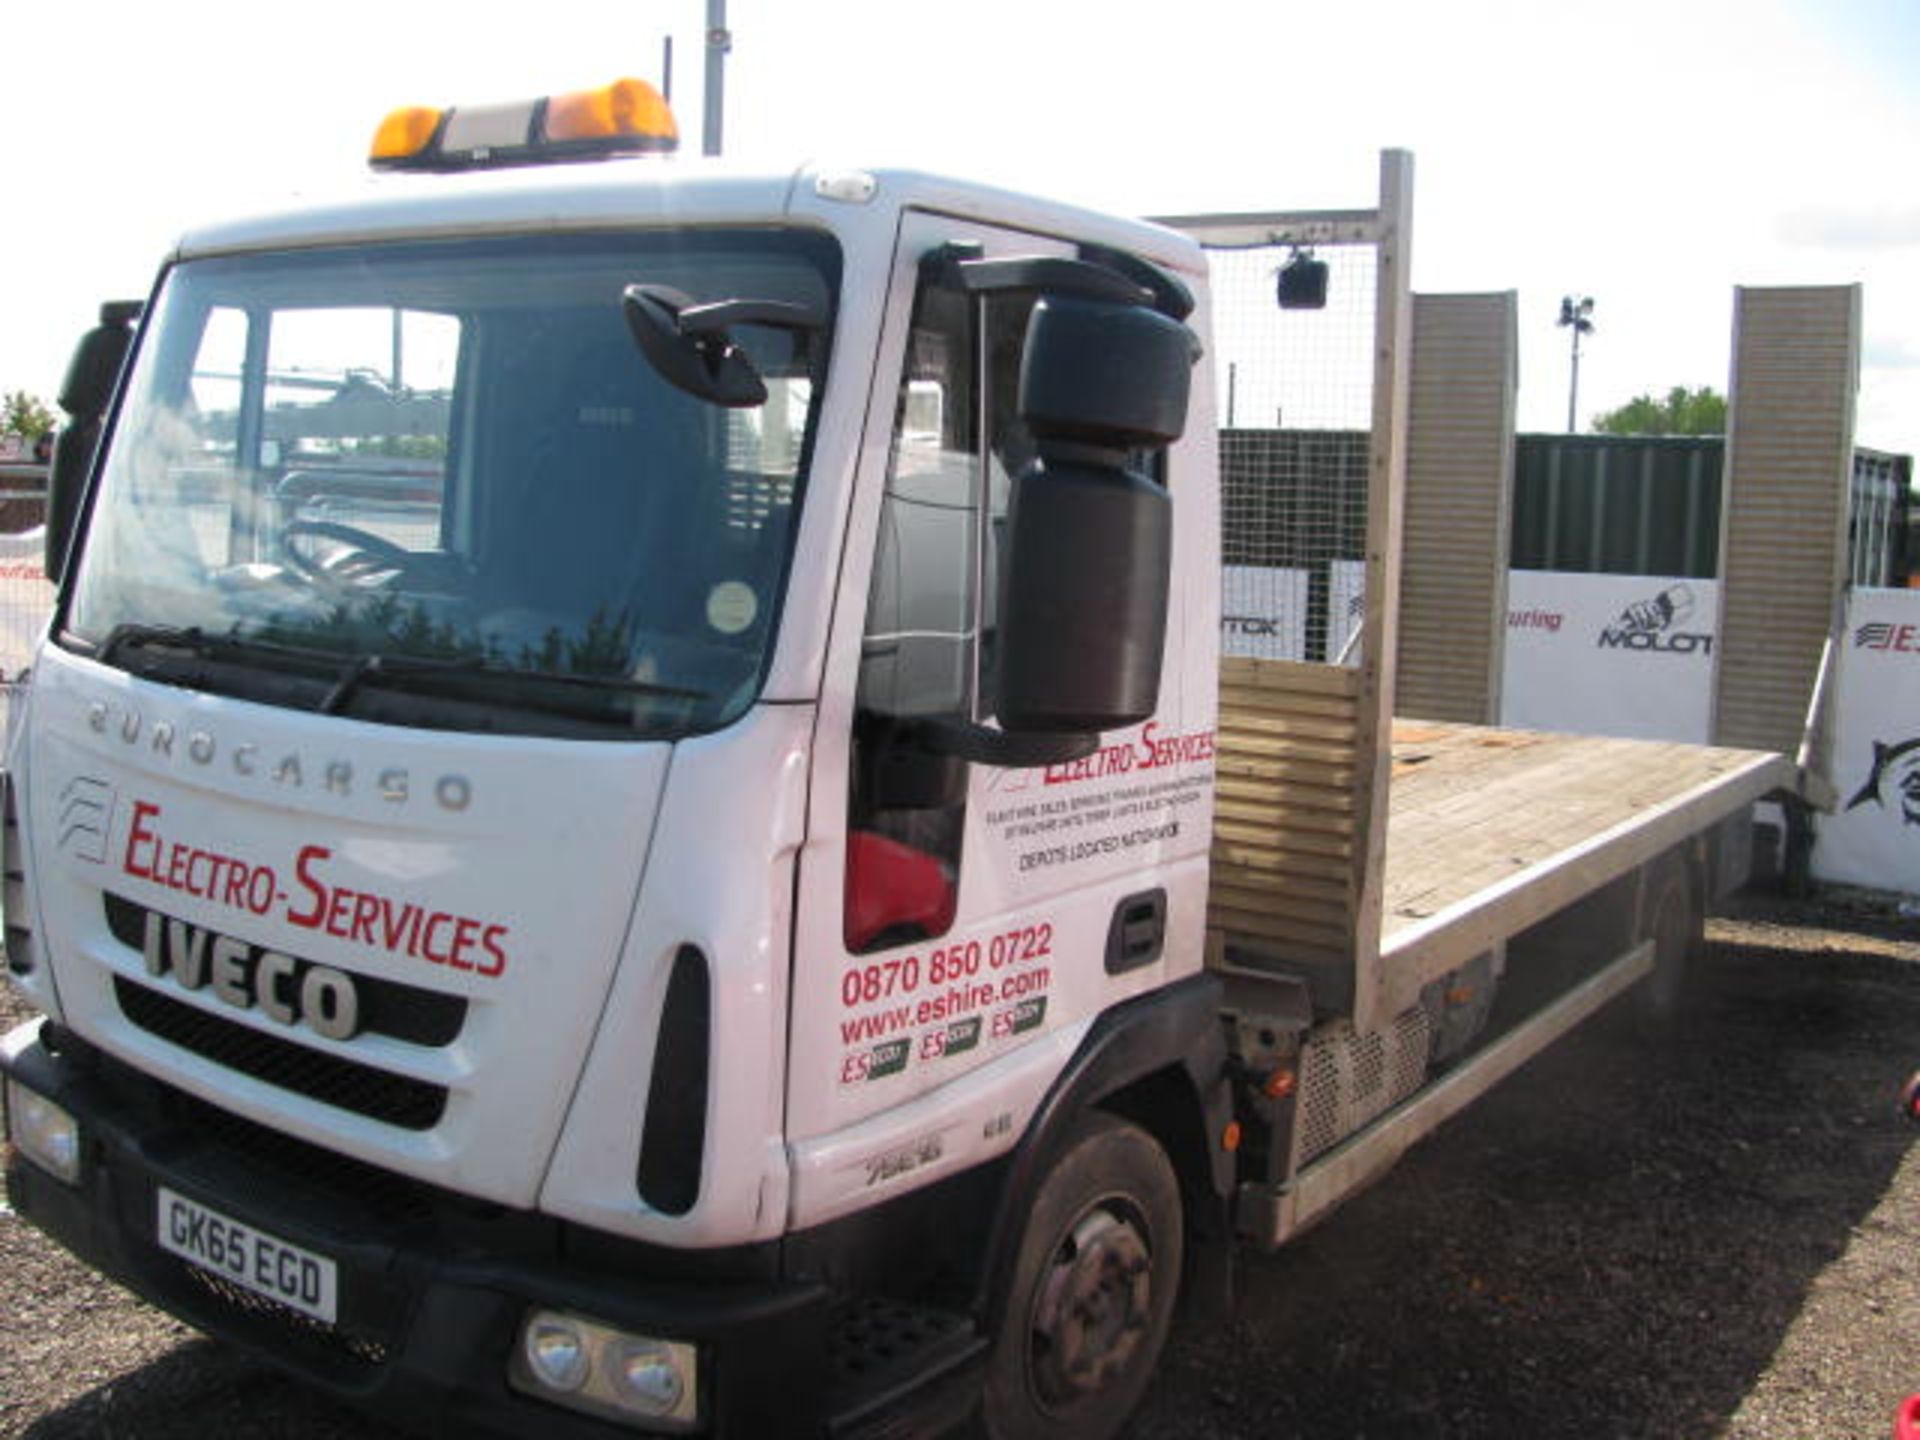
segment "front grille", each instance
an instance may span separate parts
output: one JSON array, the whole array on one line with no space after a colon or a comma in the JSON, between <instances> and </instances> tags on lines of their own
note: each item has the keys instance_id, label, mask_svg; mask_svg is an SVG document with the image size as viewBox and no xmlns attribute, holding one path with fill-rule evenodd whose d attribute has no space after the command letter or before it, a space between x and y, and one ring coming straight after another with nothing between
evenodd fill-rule
<instances>
[{"instance_id":1,"label":"front grille","mask_svg":"<svg viewBox=\"0 0 1920 1440\"><path fill-rule=\"evenodd\" d=\"M0 914L4 914L4 937L7 968L14 974L30 974L35 967L31 931L27 923L28 910L23 865L23 850L19 836L15 787L10 776L0 771Z\"/></svg>"},{"instance_id":2,"label":"front grille","mask_svg":"<svg viewBox=\"0 0 1920 1440\"><path fill-rule=\"evenodd\" d=\"M327 1210L366 1228L415 1224L433 1217L439 1192L427 1184L310 1143L232 1113L162 1083L141 1076L140 1084L160 1102L170 1133L190 1140L179 1163L183 1172L214 1192L242 1180L249 1191L269 1196L316 1196L324 1199Z\"/></svg>"},{"instance_id":3,"label":"front grille","mask_svg":"<svg viewBox=\"0 0 1920 1440\"><path fill-rule=\"evenodd\" d=\"M276 1332L295 1348L327 1355L335 1367L365 1373L384 1365L391 1355L391 1346L382 1339L332 1326L278 1302L245 1289L212 1272L184 1262L176 1262L177 1273L250 1332L264 1328Z\"/></svg>"},{"instance_id":4,"label":"front grille","mask_svg":"<svg viewBox=\"0 0 1920 1440\"><path fill-rule=\"evenodd\" d=\"M358 998L358 1016L362 1030L420 1046L439 1048L450 1044L462 1031L468 1007L465 998L358 972L352 977ZM163 912L152 911L122 897L109 893L103 895L105 915L110 931L119 942L137 953L145 949L145 931L150 915L164 925L181 923ZM295 956L296 971L290 989L297 988L298 979L312 964Z\"/></svg>"},{"instance_id":5,"label":"front grille","mask_svg":"<svg viewBox=\"0 0 1920 1440\"><path fill-rule=\"evenodd\" d=\"M338 1108L408 1130L427 1130L440 1121L448 1098L445 1088L317 1051L209 1013L117 976L113 986L121 1012L136 1027L220 1066Z\"/></svg>"}]
</instances>

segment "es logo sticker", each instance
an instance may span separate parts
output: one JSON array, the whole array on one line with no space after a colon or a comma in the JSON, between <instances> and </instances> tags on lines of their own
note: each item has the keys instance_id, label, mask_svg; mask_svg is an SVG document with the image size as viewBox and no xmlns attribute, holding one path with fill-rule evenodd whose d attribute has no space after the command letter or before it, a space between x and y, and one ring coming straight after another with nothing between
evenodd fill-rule
<instances>
[{"instance_id":1,"label":"es logo sticker","mask_svg":"<svg viewBox=\"0 0 1920 1440\"><path fill-rule=\"evenodd\" d=\"M921 1039L921 1056L924 1061L961 1054L975 1049L981 1037L982 1021L978 1015L951 1022L946 1026L927 1032Z\"/></svg>"},{"instance_id":2,"label":"es logo sticker","mask_svg":"<svg viewBox=\"0 0 1920 1440\"><path fill-rule=\"evenodd\" d=\"M907 1037L884 1041L868 1050L851 1052L844 1057L841 1076L842 1085L882 1079L904 1071L910 1058L911 1042Z\"/></svg>"},{"instance_id":3,"label":"es logo sticker","mask_svg":"<svg viewBox=\"0 0 1920 1440\"><path fill-rule=\"evenodd\" d=\"M994 1014L992 1018L992 1034L995 1039L1022 1034L1039 1027L1043 1022L1047 1008L1047 996L1041 995L1021 1001L1010 1008Z\"/></svg>"}]
</instances>

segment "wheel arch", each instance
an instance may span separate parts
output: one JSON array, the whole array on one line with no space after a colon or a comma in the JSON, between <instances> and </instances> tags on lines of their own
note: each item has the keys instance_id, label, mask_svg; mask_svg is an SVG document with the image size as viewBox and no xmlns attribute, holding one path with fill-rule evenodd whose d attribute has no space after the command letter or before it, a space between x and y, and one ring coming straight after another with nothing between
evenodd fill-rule
<instances>
[{"instance_id":1,"label":"wheel arch","mask_svg":"<svg viewBox=\"0 0 1920 1440\"><path fill-rule=\"evenodd\" d=\"M1138 1126L1162 1145L1178 1179L1184 1216L1188 1294L1223 1301L1231 1239L1230 1202L1234 1180L1232 1155L1209 1137L1219 1137L1232 1116L1226 1049L1219 1018L1219 983L1203 974L1117 1006L1102 1014L1055 1080L1015 1150L999 1198L974 1306L986 1335L998 1334L1030 1203L1082 1112L1099 1109Z\"/></svg>"}]
</instances>

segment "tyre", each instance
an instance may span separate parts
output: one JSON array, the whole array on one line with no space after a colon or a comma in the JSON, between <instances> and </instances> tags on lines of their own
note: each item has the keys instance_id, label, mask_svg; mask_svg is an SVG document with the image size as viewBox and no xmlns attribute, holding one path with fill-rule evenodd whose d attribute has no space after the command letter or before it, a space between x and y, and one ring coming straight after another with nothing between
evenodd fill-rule
<instances>
[{"instance_id":1,"label":"tyre","mask_svg":"<svg viewBox=\"0 0 1920 1440\"><path fill-rule=\"evenodd\" d=\"M1635 1004L1642 1026L1655 1034L1672 1027L1684 1012L1693 974L1695 957L1704 935L1704 913L1695 898L1686 863L1672 857L1656 866L1649 876L1641 935L1655 944L1653 971L1640 984Z\"/></svg>"},{"instance_id":2,"label":"tyre","mask_svg":"<svg viewBox=\"0 0 1920 1440\"><path fill-rule=\"evenodd\" d=\"M1118 1430L1147 1389L1166 1338L1182 1270L1182 1208L1175 1170L1158 1141L1137 1126L1096 1111L1077 1120L1058 1161L1037 1192L1021 1239L1005 1316L989 1362L983 1390L980 1428L995 1440L1097 1440Z\"/></svg>"}]
</instances>

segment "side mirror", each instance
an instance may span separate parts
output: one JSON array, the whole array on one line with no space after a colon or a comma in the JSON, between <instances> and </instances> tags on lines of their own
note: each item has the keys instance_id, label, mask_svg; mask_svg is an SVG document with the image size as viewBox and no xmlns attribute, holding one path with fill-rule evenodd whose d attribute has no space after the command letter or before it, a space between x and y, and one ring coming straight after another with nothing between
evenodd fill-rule
<instances>
[{"instance_id":1,"label":"side mirror","mask_svg":"<svg viewBox=\"0 0 1920 1440\"><path fill-rule=\"evenodd\" d=\"M937 258L956 266L962 286L975 295L1025 291L1039 295L1028 317L1017 405L1038 455L1012 479L999 609L995 729L959 719L927 719L915 726L921 744L934 753L1013 769L1064 762L1092 753L1103 731L1144 721L1157 707L1167 619L1172 550L1172 509L1166 489L1148 474L1141 452L1161 449L1183 433L1198 342L1180 320L1192 307L1183 286L1139 260L1122 266L1054 256L981 260L952 249Z\"/></svg>"},{"instance_id":2,"label":"side mirror","mask_svg":"<svg viewBox=\"0 0 1920 1440\"><path fill-rule=\"evenodd\" d=\"M141 302L109 302L101 306L99 324L79 340L57 399L70 420L56 436L49 472L43 563L48 579L57 586L63 580L79 509L106 414L132 343L134 324L144 311Z\"/></svg>"},{"instance_id":3,"label":"side mirror","mask_svg":"<svg viewBox=\"0 0 1920 1440\"><path fill-rule=\"evenodd\" d=\"M757 324L803 331L824 329L825 316L809 307L782 301L737 298L702 304L666 285L634 284L623 290L623 307L630 333L645 357L663 379L684 392L725 408L755 408L768 400L767 388L751 357L731 339L730 325Z\"/></svg>"},{"instance_id":4,"label":"side mirror","mask_svg":"<svg viewBox=\"0 0 1920 1440\"><path fill-rule=\"evenodd\" d=\"M1329 267L1327 262L1314 258L1311 249L1296 247L1288 263L1278 271L1276 289L1280 309L1324 309L1327 302Z\"/></svg>"},{"instance_id":5,"label":"side mirror","mask_svg":"<svg viewBox=\"0 0 1920 1440\"><path fill-rule=\"evenodd\" d=\"M74 417L103 415L109 405L132 340L134 323L139 319L145 306L140 302L107 302L100 307L100 323L81 337L72 356L57 399L61 408Z\"/></svg>"},{"instance_id":6,"label":"side mirror","mask_svg":"<svg viewBox=\"0 0 1920 1440\"><path fill-rule=\"evenodd\" d=\"M1186 327L1153 309L1063 296L1046 296L1031 311L1020 384L1019 410L1038 443L1039 457L1014 478L1003 604L998 707L1000 724L1009 732L1084 733L1124 727L1149 717L1157 705L1166 627L1172 551L1172 505L1166 489L1136 467L1136 452L1164 447L1184 431L1196 345Z\"/></svg>"}]
</instances>

